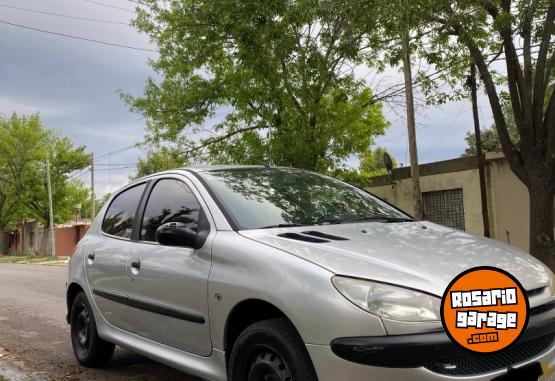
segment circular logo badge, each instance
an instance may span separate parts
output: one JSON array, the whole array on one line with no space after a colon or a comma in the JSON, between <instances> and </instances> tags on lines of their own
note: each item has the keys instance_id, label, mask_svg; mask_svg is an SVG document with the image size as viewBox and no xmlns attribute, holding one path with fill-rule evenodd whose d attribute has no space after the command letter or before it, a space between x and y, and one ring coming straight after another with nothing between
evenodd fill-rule
<instances>
[{"instance_id":1,"label":"circular logo badge","mask_svg":"<svg viewBox=\"0 0 555 381\"><path fill-rule=\"evenodd\" d=\"M526 329L529 315L529 303L525 291L516 278L507 272L493 267L478 267L466 271L457 276L448 286L443 296L441 307L441 316L444 329L451 340L468 350L481 353L491 353L500 351L508 347L517 341Z\"/></svg>"}]
</instances>

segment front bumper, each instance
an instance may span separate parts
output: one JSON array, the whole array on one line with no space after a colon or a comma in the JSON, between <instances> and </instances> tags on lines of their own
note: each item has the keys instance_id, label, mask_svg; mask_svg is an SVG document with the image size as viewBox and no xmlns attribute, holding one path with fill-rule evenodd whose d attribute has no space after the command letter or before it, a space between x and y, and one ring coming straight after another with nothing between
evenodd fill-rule
<instances>
[{"instance_id":1,"label":"front bumper","mask_svg":"<svg viewBox=\"0 0 555 381\"><path fill-rule=\"evenodd\" d=\"M307 345L316 367L320 381L344 379L355 380L381 379L394 380L437 380L470 379L474 381L492 380L507 373L509 369L523 368L530 364L537 363L541 364L544 373L555 366L555 303L551 303L532 309L528 326L524 336L512 347L498 354L488 355L475 355L459 349L447 336L444 332L437 332L420 334L367 337L340 338L332 341L331 346L321 346Z\"/></svg>"}]
</instances>

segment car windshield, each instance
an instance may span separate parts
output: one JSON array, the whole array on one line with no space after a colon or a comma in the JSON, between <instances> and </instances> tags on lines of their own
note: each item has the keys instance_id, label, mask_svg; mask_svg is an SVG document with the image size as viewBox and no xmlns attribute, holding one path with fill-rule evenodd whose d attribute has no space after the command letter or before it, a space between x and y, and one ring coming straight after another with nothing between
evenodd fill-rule
<instances>
[{"instance_id":1,"label":"car windshield","mask_svg":"<svg viewBox=\"0 0 555 381\"><path fill-rule=\"evenodd\" d=\"M308 171L282 168L239 168L235 169L208 171L202 172L203 177L240 230L276 227L313 225L322 224L345 223L357 221L371 221L396 222L410 220L409 216L392 207L366 192L343 182Z\"/></svg>"}]
</instances>

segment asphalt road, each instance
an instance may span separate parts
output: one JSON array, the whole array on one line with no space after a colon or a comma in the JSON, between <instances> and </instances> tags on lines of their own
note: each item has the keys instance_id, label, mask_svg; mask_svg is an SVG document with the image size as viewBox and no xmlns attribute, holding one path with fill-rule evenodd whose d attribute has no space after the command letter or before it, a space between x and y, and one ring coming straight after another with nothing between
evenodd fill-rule
<instances>
[{"instance_id":1,"label":"asphalt road","mask_svg":"<svg viewBox=\"0 0 555 381\"><path fill-rule=\"evenodd\" d=\"M69 327L65 322L65 292L66 268L34 265L0 264L0 381L6 379L12 381L72 381L81 380L102 381L107 380L196 381L200 380L159 364L144 357L117 347L114 357L105 369L88 369L80 367L74 358L69 337ZM544 381L555 381L555 374L551 373Z\"/></svg>"},{"instance_id":2,"label":"asphalt road","mask_svg":"<svg viewBox=\"0 0 555 381\"><path fill-rule=\"evenodd\" d=\"M159 380L200 381L195 378L176 371L131 352L118 348L107 368L90 370L80 367L74 358L69 337L69 327L65 322L66 307L64 298L67 269L63 267L55 267L35 265L0 264L0 375L12 381L20 379L28 381L43 380L62 380L66 381L83 380L101 381L106 380Z\"/></svg>"}]
</instances>

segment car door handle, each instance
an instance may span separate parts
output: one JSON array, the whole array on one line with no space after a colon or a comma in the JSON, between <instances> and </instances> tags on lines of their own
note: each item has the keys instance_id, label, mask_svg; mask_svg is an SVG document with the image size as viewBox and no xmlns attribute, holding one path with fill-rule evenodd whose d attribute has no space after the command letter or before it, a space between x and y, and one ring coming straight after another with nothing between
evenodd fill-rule
<instances>
[{"instance_id":1,"label":"car door handle","mask_svg":"<svg viewBox=\"0 0 555 381\"><path fill-rule=\"evenodd\" d=\"M140 260L136 259L138 260L133 260L131 263L131 267L135 269L139 270L140 268L141 263Z\"/></svg>"},{"instance_id":2,"label":"car door handle","mask_svg":"<svg viewBox=\"0 0 555 381\"><path fill-rule=\"evenodd\" d=\"M91 259L89 260L94 261L95 257L95 253L93 252L94 253L89 253L88 255L88 259Z\"/></svg>"}]
</instances>

